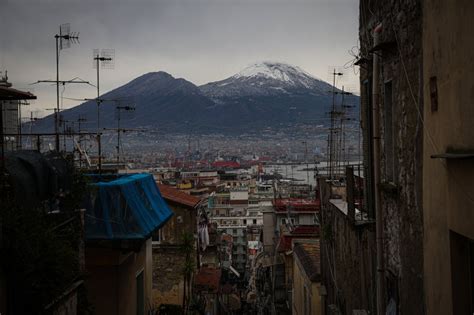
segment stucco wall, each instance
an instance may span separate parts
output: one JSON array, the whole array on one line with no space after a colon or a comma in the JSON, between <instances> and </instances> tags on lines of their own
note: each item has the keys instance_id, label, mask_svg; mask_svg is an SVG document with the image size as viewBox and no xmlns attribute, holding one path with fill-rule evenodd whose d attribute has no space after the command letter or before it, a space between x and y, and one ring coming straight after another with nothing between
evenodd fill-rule
<instances>
[{"instance_id":1,"label":"stucco wall","mask_svg":"<svg viewBox=\"0 0 474 315\"><path fill-rule=\"evenodd\" d=\"M143 243L138 252L117 250L108 248L86 248L86 271L88 275L85 284L89 301L93 306L95 314L104 314L119 315L136 314L136 278L140 271L144 271L144 284L145 312L151 302L151 238Z\"/></svg>"},{"instance_id":2,"label":"stucco wall","mask_svg":"<svg viewBox=\"0 0 474 315\"><path fill-rule=\"evenodd\" d=\"M462 1L424 0L424 8L423 29L424 91L425 101L424 112L426 132L424 138L425 153L424 158L424 188L423 199L425 207L424 220L425 233L424 238L424 257L426 310L427 314L453 314L452 290L457 289L452 287L450 255L450 231L456 232L474 241L474 165L472 160L454 160L432 159L430 155L443 153L450 149L474 151L474 108L473 104L474 94L474 82L471 77L474 72L472 57L474 42L472 35L472 18L474 14L474 1ZM438 111L432 111L430 81L431 77L436 77L438 94Z\"/></svg>"},{"instance_id":3,"label":"stucco wall","mask_svg":"<svg viewBox=\"0 0 474 315\"><path fill-rule=\"evenodd\" d=\"M292 309L294 315L305 315L304 297L305 291L305 286L307 291L308 297L308 303L310 303L310 309L306 309L306 314L317 315L321 315L321 307L320 286L320 282L311 282L307 276L301 264L296 255L293 255L293 276L292 274L293 282Z\"/></svg>"}]
</instances>

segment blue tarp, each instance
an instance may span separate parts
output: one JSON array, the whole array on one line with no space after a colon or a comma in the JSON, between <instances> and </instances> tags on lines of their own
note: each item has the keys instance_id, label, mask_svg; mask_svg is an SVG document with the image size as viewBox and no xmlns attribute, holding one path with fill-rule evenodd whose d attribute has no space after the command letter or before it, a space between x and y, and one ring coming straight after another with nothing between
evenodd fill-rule
<instances>
[{"instance_id":1,"label":"blue tarp","mask_svg":"<svg viewBox=\"0 0 474 315\"><path fill-rule=\"evenodd\" d=\"M135 174L131 175L125 175L107 179L103 178L91 177L91 180L97 182L90 184L96 188L91 194L87 201L85 220L85 235L87 240L137 240L146 239L150 237L152 233L164 225L171 217L174 214L163 199L157 186L151 174Z\"/></svg>"}]
</instances>

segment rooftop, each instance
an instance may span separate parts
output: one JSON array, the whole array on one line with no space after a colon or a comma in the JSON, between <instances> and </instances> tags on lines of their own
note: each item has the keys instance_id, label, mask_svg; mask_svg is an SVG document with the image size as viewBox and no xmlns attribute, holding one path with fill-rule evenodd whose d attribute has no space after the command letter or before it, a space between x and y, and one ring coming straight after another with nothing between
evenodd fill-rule
<instances>
[{"instance_id":1,"label":"rooftop","mask_svg":"<svg viewBox=\"0 0 474 315\"><path fill-rule=\"evenodd\" d=\"M286 252L292 249L292 240L313 239L317 239L320 235L320 230L319 226L311 225L302 225L296 226L293 230L282 234L280 237L280 242L278 248L278 252Z\"/></svg>"},{"instance_id":2,"label":"rooftop","mask_svg":"<svg viewBox=\"0 0 474 315\"><path fill-rule=\"evenodd\" d=\"M20 91L10 87L4 86L0 86L0 100L19 100L36 99L37 97L29 92Z\"/></svg>"},{"instance_id":3,"label":"rooftop","mask_svg":"<svg viewBox=\"0 0 474 315\"><path fill-rule=\"evenodd\" d=\"M320 253L320 245L318 241L314 243L299 243L295 244L294 250L294 254L300 262L306 274L311 281L316 282L321 281Z\"/></svg>"},{"instance_id":4,"label":"rooftop","mask_svg":"<svg viewBox=\"0 0 474 315\"><path fill-rule=\"evenodd\" d=\"M162 196L165 200L169 201L190 207L194 208L195 207L199 204L200 200L200 198L190 195L175 188L171 186L167 185L159 184L158 186Z\"/></svg>"},{"instance_id":5,"label":"rooftop","mask_svg":"<svg viewBox=\"0 0 474 315\"><path fill-rule=\"evenodd\" d=\"M276 212L285 212L289 210L299 212L315 212L320 210L320 199L311 199L289 198L283 199L277 199L273 201L273 204Z\"/></svg>"}]
</instances>

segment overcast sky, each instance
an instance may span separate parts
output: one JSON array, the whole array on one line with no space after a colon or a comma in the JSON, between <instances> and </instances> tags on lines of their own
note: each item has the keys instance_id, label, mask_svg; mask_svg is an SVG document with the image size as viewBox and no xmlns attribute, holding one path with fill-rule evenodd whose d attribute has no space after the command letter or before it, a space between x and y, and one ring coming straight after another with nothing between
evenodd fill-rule
<instances>
[{"instance_id":1,"label":"overcast sky","mask_svg":"<svg viewBox=\"0 0 474 315\"><path fill-rule=\"evenodd\" d=\"M347 51L358 44L358 0L139 0L0 0L0 70L8 70L10 81L18 88L32 89L39 99L29 107L34 110L55 107L55 87L51 85L27 85L38 80L55 79L55 37L61 23L70 23L72 31L80 32L80 43L60 52L60 79L64 80L79 77L96 85L96 73L92 66L92 49L97 48L115 48L115 69L101 71L101 94L123 84L145 73L155 71L165 71L176 77L182 77L198 85L223 79L236 73L248 65L258 61L280 61L295 65L324 80L329 81L329 69L334 66L341 67L353 58ZM95 88L82 85L68 85L62 95L73 98L90 98L95 96ZM348 68L343 84L354 92L358 89L356 75ZM64 108L78 105L75 101L64 100Z\"/></svg>"}]
</instances>

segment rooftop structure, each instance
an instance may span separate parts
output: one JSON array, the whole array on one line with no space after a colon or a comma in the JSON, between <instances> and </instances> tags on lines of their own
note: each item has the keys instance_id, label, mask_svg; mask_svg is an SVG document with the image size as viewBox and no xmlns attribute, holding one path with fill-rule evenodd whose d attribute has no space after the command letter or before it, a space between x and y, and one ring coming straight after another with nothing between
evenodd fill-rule
<instances>
[{"instance_id":1,"label":"rooftop structure","mask_svg":"<svg viewBox=\"0 0 474 315\"><path fill-rule=\"evenodd\" d=\"M161 195L151 174L134 174L132 175L110 176L109 181L105 181L106 177L92 176L91 178L98 181L90 184L98 189L92 194L91 194L86 207L85 234L87 240L145 240L150 237L154 231L162 226L169 220L173 213L165 202Z\"/></svg>"}]
</instances>

